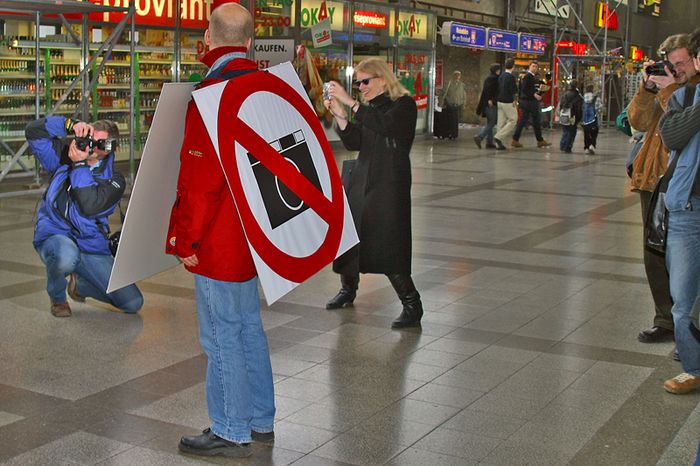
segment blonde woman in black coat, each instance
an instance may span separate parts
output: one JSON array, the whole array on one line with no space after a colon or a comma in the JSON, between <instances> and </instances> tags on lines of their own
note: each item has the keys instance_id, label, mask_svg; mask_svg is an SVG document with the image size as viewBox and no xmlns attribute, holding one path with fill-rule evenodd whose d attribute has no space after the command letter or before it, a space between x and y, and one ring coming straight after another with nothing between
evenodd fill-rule
<instances>
[{"instance_id":1,"label":"blonde woman in black coat","mask_svg":"<svg viewBox=\"0 0 700 466\"><path fill-rule=\"evenodd\" d=\"M336 309L352 305L358 288L360 273L380 273L388 277L403 305L402 313L392 324L392 328L419 326L423 311L420 296L411 278L411 171L409 155L414 140L417 112L415 102L383 61L377 58L370 58L359 63L355 69L356 84L361 94L362 102L355 101L338 82L331 82L328 94L331 99L323 101L335 118L341 139L348 150L360 151L346 187L346 192L360 240L359 244L334 261L333 270L340 274L342 287L339 293L327 303L326 309ZM349 111L354 115L354 120L349 119Z\"/></svg>"}]
</instances>

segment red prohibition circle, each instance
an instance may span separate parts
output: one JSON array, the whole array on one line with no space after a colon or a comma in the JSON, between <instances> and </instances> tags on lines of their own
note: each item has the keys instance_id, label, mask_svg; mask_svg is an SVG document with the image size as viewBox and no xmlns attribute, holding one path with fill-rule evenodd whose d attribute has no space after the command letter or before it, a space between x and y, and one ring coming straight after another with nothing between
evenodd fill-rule
<instances>
[{"instance_id":1,"label":"red prohibition circle","mask_svg":"<svg viewBox=\"0 0 700 466\"><path fill-rule=\"evenodd\" d=\"M268 72L256 72L241 76L227 83L221 95L218 117L218 141L222 164L235 199L243 201L236 203L247 237L255 251L272 270L282 277L296 283L301 283L335 258L343 231L344 201L342 183L337 170L330 169L335 163L331 149L317 116L307 102L290 86L280 78ZM242 184L235 153L236 141L257 159L329 225L323 242L315 252L305 257L292 256L281 250L264 233L247 202ZM322 149L329 173L332 200L329 200L294 167L238 116L241 106L246 99L255 92L268 92L278 96L292 105L311 128Z\"/></svg>"}]
</instances>

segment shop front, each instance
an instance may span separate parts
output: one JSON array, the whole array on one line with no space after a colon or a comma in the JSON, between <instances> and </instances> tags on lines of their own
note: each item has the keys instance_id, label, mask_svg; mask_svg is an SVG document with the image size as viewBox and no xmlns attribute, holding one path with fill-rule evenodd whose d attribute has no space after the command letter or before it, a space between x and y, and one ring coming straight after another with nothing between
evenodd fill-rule
<instances>
[{"instance_id":1,"label":"shop front","mask_svg":"<svg viewBox=\"0 0 700 466\"><path fill-rule=\"evenodd\" d=\"M371 2L300 0L297 5L293 0L258 0L255 5L256 33L255 57L261 67L275 64L260 49L260 41L272 41L278 44L282 41L294 42L293 62L319 116L327 129L332 127L332 119L323 106L322 97L322 84L333 79L343 84L349 92L357 95L359 91L352 87L353 67L365 58L378 57L384 59L414 98L418 107L417 134L431 132L430 105L434 79L436 16L430 12ZM327 131L328 137L335 137L334 131Z\"/></svg>"}]
</instances>

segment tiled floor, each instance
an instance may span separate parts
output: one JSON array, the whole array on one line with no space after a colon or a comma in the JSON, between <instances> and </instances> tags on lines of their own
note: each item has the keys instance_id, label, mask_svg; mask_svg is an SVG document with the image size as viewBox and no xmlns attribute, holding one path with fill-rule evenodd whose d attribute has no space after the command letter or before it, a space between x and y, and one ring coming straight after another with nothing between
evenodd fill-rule
<instances>
[{"instance_id":1,"label":"tiled floor","mask_svg":"<svg viewBox=\"0 0 700 466\"><path fill-rule=\"evenodd\" d=\"M326 311L323 304L338 290L338 279L328 268L263 312L271 348L277 400L276 447L255 447L254 457L244 460L205 460L177 454L179 436L196 433L208 425L203 385L205 361L197 339L192 277L180 267L140 283L147 301L139 316L122 315L94 302L73 303L74 317L59 320L49 315L43 268L31 245L36 195L0 199L0 463L11 465L105 465L280 464L311 465L374 464L409 465L691 465L700 433L698 395L674 396L664 392L661 383L681 370L669 356L673 344L644 345L635 336L652 321L652 305L641 262L641 234L638 196L627 190L623 164L630 146L620 132L602 131L596 156L582 155L580 133L575 154L535 148L530 134L522 140L529 149L500 152L476 149L471 139L474 130L463 130L459 141L418 140L413 149L414 276L426 308L422 331L392 331L388 326L400 308L385 276L363 276L354 309ZM350 155L339 149L338 161Z\"/></svg>"}]
</instances>

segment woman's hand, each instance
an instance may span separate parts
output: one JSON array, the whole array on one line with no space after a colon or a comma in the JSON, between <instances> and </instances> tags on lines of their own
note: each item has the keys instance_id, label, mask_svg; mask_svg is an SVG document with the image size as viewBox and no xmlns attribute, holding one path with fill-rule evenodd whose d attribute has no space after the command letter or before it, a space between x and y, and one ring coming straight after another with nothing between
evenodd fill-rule
<instances>
[{"instance_id":1,"label":"woman's hand","mask_svg":"<svg viewBox=\"0 0 700 466\"><path fill-rule=\"evenodd\" d=\"M345 90L340 83L335 81L331 81L329 87L328 93L331 98L331 101L336 100L343 104L347 106L351 106L356 102Z\"/></svg>"}]
</instances>

